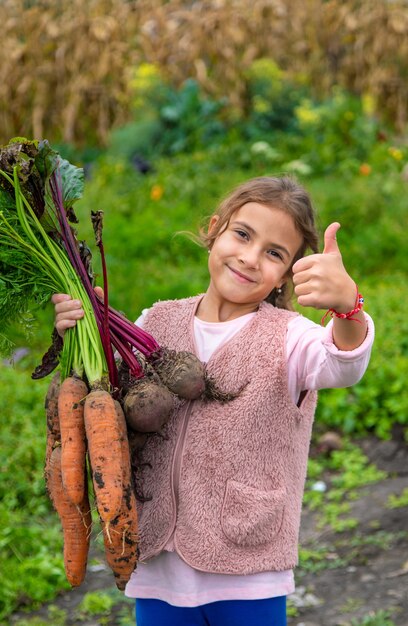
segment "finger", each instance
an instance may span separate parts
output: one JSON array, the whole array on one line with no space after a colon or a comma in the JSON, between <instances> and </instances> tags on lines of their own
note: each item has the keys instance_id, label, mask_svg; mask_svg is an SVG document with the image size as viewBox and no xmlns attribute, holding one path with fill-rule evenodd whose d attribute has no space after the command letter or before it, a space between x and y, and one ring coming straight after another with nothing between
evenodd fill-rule
<instances>
[{"instance_id":1,"label":"finger","mask_svg":"<svg viewBox=\"0 0 408 626\"><path fill-rule=\"evenodd\" d=\"M57 313L55 318L56 322L57 322L69 319L76 320L81 319L84 315L84 310L81 308L78 308L70 310Z\"/></svg>"},{"instance_id":2,"label":"finger","mask_svg":"<svg viewBox=\"0 0 408 626\"><path fill-rule=\"evenodd\" d=\"M104 292L102 288L98 286L97 285L94 289L96 295L99 299L103 301L104 299Z\"/></svg>"},{"instance_id":3,"label":"finger","mask_svg":"<svg viewBox=\"0 0 408 626\"><path fill-rule=\"evenodd\" d=\"M55 327L59 335L63 338L64 336L65 331L69 329L69 328L73 328L76 324L77 320L71 319L63 319L55 322Z\"/></svg>"},{"instance_id":4,"label":"finger","mask_svg":"<svg viewBox=\"0 0 408 626\"><path fill-rule=\"evenodd\" d=\"M76 309L60 312L56 314L55 321L55 327L59 335L63 338L65 330L66 330L75 326L78 320L82 319L84 316L84 311L80 308L76 308Z\"/></svg>"},{"instance_id":5,"label":"finger","mask_svg":"<svg viewBox=\"0 0 408 626\"><path fill-rule=\"evenodd\" d=\"M293 284L295 285L299 285L305 283L306 283L312 278L313 274L309 271L310 267L301 271L297 271L297 272L293 274Z\"/></svg>"},{"instance_id":6,"label":"finger","mask_svg":"<svg viewBox=\"0 0 408 626\"><path fill-rule=\"evenodd\" d=\"M55 310L56 314L71 312L76 310L80 310L82 308L82 304L80 300L76 300L71 299L67 300L64 300L55 304Z\"/></svg>"},{"instance_id":7,"label":"finger","mask_svg":"<svg viewBox=\"0 0 408 626\"><path fill-rule=\"evenodd\" d=\"M64 301L71 300L71 296L67 294L53 294L51 298L51 302L54 304L56 304Z\"/></svg>"},{"instance_id":8,"label":"finger","mask_svg":"<svg viewBox=\"0 0 408 626\"><path fill-rule=\"evenodd\" d=\"M313 293L313 289L311 285L308 283L301 283L303 284L296 285L294 288L294 292L297 298L300 296L305 296L309 295Z\"/></svg>"},{"instance_id":9,"label":"finger","mask_svg":"<svg viewBox=\"0 0 408 626\"><path fill-rule=\"evenodd\" d=\"M319 254L313 254L300 258L292 267L292 273L295 274L310 269L316 262L321 255Z\"/></svg>"},{"instance_id":10,"label":"finger","mask_svg":"<svg viewBox=\"0 0 408 626\"><path fill-rule=\"evenodd\" d=\"M77 322L77 320L70 318L68 319L63 319L58 321L55 325L55 328L56 326L58 332L66 330L66 329L71 328L75 326Z\"/></svg>"},{"instance_id":11,"label":"finger","mask_svg":"<svg viewBox=\"0 0 408 626\"><path fill-rule=\"evenodd\" d=\"M298 304L301 306L308 307L316 308L318 309L322 308L319 304L319 300L312 295L314 294L304 294L306 295L301 295L297 297Z\"/></svg>"},{"instance_id":12,"label":"finger","mask_svg":"<svg viewBox=\"0 0 408 626\"><path fill-rule=\"evenodd\" d=\"M327 227L324 236L324 247L323 254L332 254L341 253L337 243L336 235L341 225L337 222L334 222Z\"/></svg>"}]
</instances>

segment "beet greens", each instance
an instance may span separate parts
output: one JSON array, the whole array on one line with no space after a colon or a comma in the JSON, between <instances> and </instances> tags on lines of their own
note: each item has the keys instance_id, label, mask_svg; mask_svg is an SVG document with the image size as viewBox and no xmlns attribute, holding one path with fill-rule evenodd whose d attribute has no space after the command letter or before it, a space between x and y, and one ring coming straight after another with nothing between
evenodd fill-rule
<instances>
[{"instance_id":1,"label":"beet greens","mask_svg":"<svg viewBox=\"0 0 408 626\"><path fill-rule=\"evenodd\" d=\"M146 372L154 368L160 379L173 393L191 401L197 398L214 399L222 402L232 399L235 395L222 392L206 375L204 365L193 355L187 352L177 353L162 346L148 333L109 306L108 277L102 237L102 211L92 212L96 243L101 255L104 291L103 303L96 295L91 264L91 252L84 241L79 241L72 225L78 222L72 206L83 194L83 171L65 160L44 141L30 141L19 138L0 149L0 328L5 329L0 336L0 352L10 348L10 342L6 335L8 324L17 318L25 320L31 306L41 306L50 300L52 293L66 293L82 302L85 315L74 327L66 332L63 345L54 331L52 345L33 374L34 379L50 374L60 359L62 380L73 373L80 377L85 375L91 387L110 387L113 392L123 394L113 351L117 352L128 370L131 382L132 396L136 397L136 382L144 379ZM157 400L170 407L172 398L163 399L166 394L155 381ZM169 414L170 408L163 412Z\"/></svg>"}]
</instances>

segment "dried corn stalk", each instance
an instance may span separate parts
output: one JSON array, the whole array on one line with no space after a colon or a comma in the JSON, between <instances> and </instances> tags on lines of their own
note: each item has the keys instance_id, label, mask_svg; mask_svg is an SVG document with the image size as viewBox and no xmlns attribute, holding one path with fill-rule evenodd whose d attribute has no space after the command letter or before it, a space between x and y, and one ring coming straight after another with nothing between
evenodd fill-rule
<instances>
[{"instance_id":1,"label":"dried corn stalk","mask_svg":"<svg viewBox=\"0 0 408 626\"><path fill-rule=\"evenodd\" d=\"M55 141L63 140L78 143L105 142L110 128L126 121L131 115L132 95L129 84L129 70L142 62L154 63L174 85L179 85L188 77L196 77L206 93L214 97L227 96L236 110L245 110L248 85L247 71L254 60L265 57L272 59L291 76L305 76L315 93L324 96L335 83L358 93L368 93L374 98L378 111L386 112L400 130L407 123L408 27L408 4L406 0L327 0L168 0L59 0L58 4L51 0L3 0L0 4L0 18L2 25L2 62L0 66L0 143L15 135L46 136Z\"/></svg>"}]
</instances>

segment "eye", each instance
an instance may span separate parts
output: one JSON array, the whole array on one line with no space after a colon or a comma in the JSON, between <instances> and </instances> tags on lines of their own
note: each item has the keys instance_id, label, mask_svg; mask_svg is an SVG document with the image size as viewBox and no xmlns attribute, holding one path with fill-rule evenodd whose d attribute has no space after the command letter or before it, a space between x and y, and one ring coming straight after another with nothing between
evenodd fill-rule
<instances>
[{"instance_id":1,"label":"eye","mask_svg":"<svg viewBox=\"0 0 408 626\"><path fill-rule=\"evenodd\" d=\"M273 249L267 251L268 255L274 258L277 258L283 261L283 257L282 256L279 252Z\"/></svg>"},{"instance_id":2,"label":"eye","mask_svg":"<svg viewBox=\"0 0 408 626\"><path fill-rule=\"evenodd\" d=\"M245 239L249 239L249 236L247 232L243 230L239 229L236 229L235 232L238 236L240 238Z\"/></svg>"}]
</instances>

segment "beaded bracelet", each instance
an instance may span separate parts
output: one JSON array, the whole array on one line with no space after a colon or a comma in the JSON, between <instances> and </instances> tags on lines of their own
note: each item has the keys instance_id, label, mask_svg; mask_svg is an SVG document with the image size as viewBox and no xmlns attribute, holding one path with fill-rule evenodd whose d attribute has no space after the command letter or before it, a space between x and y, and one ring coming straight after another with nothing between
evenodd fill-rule
<instances>
[{"instance_id":1,"label":"beaded bracelet","mask_svg":"<svg viewBox=\"0 0 408 626\"><path fill-rule=\"evenodd\" d=\"M363 308L364 300L363 296L359 293L357 284L356 286L357 294L356 299L355 308L346 313L338 313L335 309L331 308L327 310L323 317L321 321L322 325L324 325L325 320L328 315L342 319L347 319L353 321L361 322L353 316L357 313Z\"/></svg>"}]
</instances>

